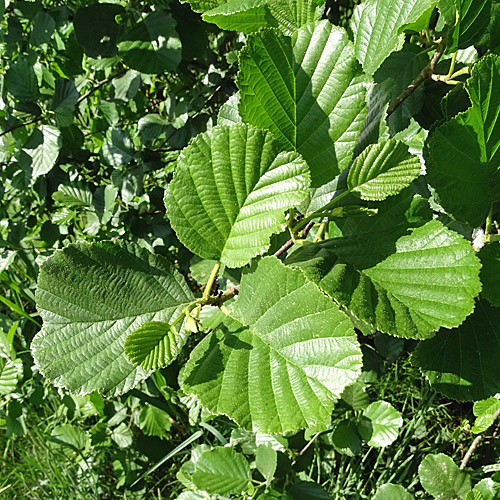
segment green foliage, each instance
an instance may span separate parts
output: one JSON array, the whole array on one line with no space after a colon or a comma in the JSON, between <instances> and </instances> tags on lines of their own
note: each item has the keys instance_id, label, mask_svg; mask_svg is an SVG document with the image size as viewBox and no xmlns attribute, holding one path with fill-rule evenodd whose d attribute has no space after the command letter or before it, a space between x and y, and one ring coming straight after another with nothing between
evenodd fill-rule
<instances>
[{"instance_id":1,"label":"green foliage","mask_svg":"<svg viewBox=\"0 0 500 500\"><path fill-rule=\"evenodd\" d=\"M194 0L30 2L1 0L0 151L0 433L2 460L1 498L209 498L215 496L264 499L351 498L440 498L493 499L499 494L498 443L486 438L464 455L475 434L495 437L498 413L499 305L500 71L497 0L364 0ZM446 397L475 404L451 403Z\"/></svg>"}]
</instances>

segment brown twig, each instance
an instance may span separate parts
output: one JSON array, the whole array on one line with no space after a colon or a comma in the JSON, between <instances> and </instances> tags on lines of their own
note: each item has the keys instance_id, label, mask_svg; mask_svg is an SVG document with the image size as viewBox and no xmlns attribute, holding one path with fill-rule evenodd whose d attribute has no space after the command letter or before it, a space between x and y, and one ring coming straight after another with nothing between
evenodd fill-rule
<instances>
[{"instance_id":1,"label":"brown twig","mask_svg":"<svg viewBox=\"0 0 500 500\"><path fill-rule=\"evenodd\" d=\"M87 98L104 85L119 77L124 75L127 71L126 68L122 68L121 70L107 78L101 81L96 83L92 88L83 95L76 100L76 105L78 105Z\"/></svg>"},{"instance_id":2,"label":"brown twig","mask_svg":"<svg viewBox=\"0 0 500 500\"><path fill-rule=\"evenodd\" d=\"M432 77L434 73L437 64L444 53L446 46L444 40L441 40L436 49L430 61L422 70L419 74L400 95L396 97L390 105L387 111L387 117L393 114L398 107L426 80Z\"/></svg>"},{"instance_id":3,"label":"brown twig","mask_svg":"<svg viewBox=\"0 0 500 500\"><path fill-rule=\"evenodd\" d=\"M291 464L291 467L293 467L301 456L302 456L313 443L319 436L321 433L322 432L317 432L310 441L302 448L297 456Z\"/></svg>"},{"instance_id":4,"label":"brown twig","mask_svg":"<svg viewBox=\"0 0 500 500\"><path fill-rule=\"evenodd\" d=\"M480 433L474 440L467 451L460 465L460 470L464 470L467 465L471 457L477 448L484 436L484 433ZM500 418L500 408L493 414L493 418L492 422L494 422L499 416Z\"/></svg>"}]
</instances>

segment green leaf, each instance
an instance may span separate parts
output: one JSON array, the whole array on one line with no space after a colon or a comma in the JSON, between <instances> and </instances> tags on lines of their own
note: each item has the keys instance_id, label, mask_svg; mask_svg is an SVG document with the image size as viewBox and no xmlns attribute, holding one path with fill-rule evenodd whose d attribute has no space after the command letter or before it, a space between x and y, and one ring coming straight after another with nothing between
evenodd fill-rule
<instances>
[{"instance_id":1,"label":"green leaf","mask_svg":"<svg viewBox=\"0 0 500 500\"><path fill-rule=\"evenodd\" d=\"M458 498L463 498L471 488L470 479L467 473L461 471L451 458L443 454L433 454L426 457L420 465L418 473L422 485L425 490L435 498L439 500L455 500Z\"/></svg>"},{"instance_id":2,"label":"green leaf","mask_svg":"<svg viewBox=\"0 0 500 500\"><path fill-rule=\"evenodd\" d=\"M164 439L168 437L168 432L172 426L170 416L164 411L154 406L148 404L142 408L139 418L139 426L146 436L155 436Z\"/></svg>"},{"instance_id":3,"label":"green leaf","mask_svg":"<svg viewBox=\"0 0 500 500\"><path fill-rule=\"evenodd\" d=\"M498 494L499 486L497 482L490 478L484 478L476 484L473 491L475 491L481 494L483 500L496 500Z\"/></svg>"},{"instance_id":4,"label":"green leaf","mask_svg":"<svg viewBox=\"0 0 500 500\"><path fill-rule=\"evenodd\" d=\"M23 365L21 359L17 358L12 360L1 356L2 352L0 349L0 395L6 395L12 393L16 389L18 382L22 378L23 372Z\"/></svg>"},{"instance_id":5,"label":"green leaf","mask_svg":"<svg viewBox=\"0 0 500 500\"><path fill-rule=\"evenodd\" d=\"M9 68L5 74L5 87L15 98L21 101L34 101L38 98L39 94L37 78L32 65L26 60L26 59L19 57Z\"/></svg>"},{"instance_id":6,"label":"green leaf","mask_svg":"<svg viewBox=\"0 0 500 500\"><path fill-rule=\"evenodd\" d=\"M361 440L356 426L354 422L347 420L340 420L336 425L330 436L331 443L339 453L352 457L360 453L362 448Z\"/></svg>"},{"instance_id":7,"label":"green leaf","mask_svg":"<svg viewBox=\"0 0 500 500\"><path fill-rule=\"evenodd\" d=\"M482 296L488 300L493 306L500 307L500 244L496 243L485 245L485 247L479 252L479 257L481 261L482 265L480 276L482 284Z\"/></svg>"},{"instance_id":8,"label":"green leaf","mask_svg":"<svg viewBox=\"0 0 500 500\"><path fill-rule=\"evenodd\" d=\"M89 436L80 428L70 424L64 424L54 427L50 435L49 442L52 447L62 449L67 448L67 451L78 452L82 452L85 448L89 446Z\"/></svg>"},{"instance_id":9,"label":"green leaf","mask_svg":"<svg viewBox=\"0 0 500 500\"><path fill-rule=\"evenodd\" d=\"M200 13L213 9L221 5L225 4L228 0L181 0L181 3L189 3L193 11Z\"/></svg>"},{"instance_id":10,"label":"green leaf","mask_svg":"<svg viewBox=\"0 0 500 500\"><path fill-rule=\"evenodd\" d=\"M143 20L127 31L123 36L118 46L119 54L129 67L143 73L156 74L175 69L181 61L182 55L182 44L175 29L176 23L172 16L162 11L156 11L151 13Z\"/></svg>"},{"instance_id":11,"label":"green leaf","mask_svg":"<svg viewBox=\"0 0 500 500\"><path fill-rule=\"evenodd\" d=\"M356 382L346 387L341 396L342 400L350 406L355 410L363 410L369 405L370 401L368 396L363 386L360 383Z\"/></svg>"},{"instance_id":12,"label":"green leaf","mask_svg":"<svg viewBox=\"0 0 500 500\"><path fill-rule=\"evenodd\" d=\"M193 351L183 373L182 386L185 392L194 394L211 413L228 415L241 426L269 433L276 433L310 427L323 422L328 418L335 402L345 387L357 379L361 365L361 353L349 319L312 283L299 271L286 267L275 257L266 257L243 273L239 297L233 308L232 316L249 326L245 327L236 322L207 336Z\"/></svg>"},{"instance_id":13,"label":"green leaf","mask_svg":"<svg viewBox=\"0 0 500 500\"><path fill-rule=\"evenodd\" d=\"M363 412L363 417L358 426L359 432L368 445L374 447L386 447L393 443L397 438L400 427L403 425L403 420L399 412L389 403L385 401L375 401L368 406Z\"/></svg>"},{"instance_id":14,"label":"green leaf","mask_svg":"<svg viewBox=\"0 0 500 500\"><path fill-rule=\"evenodd\" d=\"M56 27L56 23L54 19L51 15L45 12L41 11L34 16L32 22L33 26L30 39L30 43L35 46L39 46L50 41L54 31Z\"/></svg>"},{"instance_id":15,"label":"green leaf","mask_svg":"<svg viewBox=\"0 0 500 500\"><path fill-rule=\"evenodd\" d=\"M392 52L401 48L404 37L401 33L405 27L417 21L436 4L436 0L368 0L358 8L360 12L353 27L355 32L355 52L365 71L372 76L381 64Z\"/></svg>"},{"instance_id":16,"label":"green leaf","mask_svg":"<svg viewBox=\"0 0 500 500\"><path fill-rule=\"evenodd\" d=\"M42 265L39 277L36 296L37 308L44 322L42 331L37 334L32 343L33 356L42 373L57 385L66 387L71 391L83 394L96 390L103 393L118 394L128 391L147 376L149 372L133 365L128 359L123 348L127 336L145 322L154 321L171 322L193 298L183 278L164 257L152 254L146 250L127 242L103 242L93 245L79 243L58 251Z\"/></svg>"},{"instance_id":17,"label":"green leaf","mask_svg":"<svg viewBox=\"0 0 500 500\"><path fill-rule=\"evenodd\" d=\"M403 487L399 485L387 483L378 488L373 500L413 500L414 496L409 493Z\"/></svg>"},{"instance_id":18,"label":"green leaf","mask_svg":"<svg viewBox=\"0 0 500 500\"><path fill-rule=\"evenodd\" d=\"M285 210L299 205L307 196L309 184L309 174L306 164L296 152L281 152L281 146L270 133L244 125L234 125L230 127L220 125L212 128L210 132L198 135L179 157L176 172L166 192L165 201L168 216L179 239L189 250L205 259L219 260L230 267L243 267L252 258L265 252L270 247L269 239L272 234L283 231L285 227Z\"/></svg>"},{"instance_id":19,"label":"green leaf","mask_svg":"<svg viewBox=\"0 0 500 500\"><path fill-rule=\"evenodd\" d=\"M473 408L473 412L476 419L472 428L472 431L476 433L481 433L488 429L492 425L494 421L493 417L496 412L500 409L500 400L495 397L491 397L485 400L475 401Z\"/></svg>"},{"instance_id":20,"label":"green leaf","mask_svg":"<svg viewBox=\"0 0 500 500\"><path fill-rule=\"evenodd\" d=\"M269 445L259 445L256 450L256 466L258 470L263 476L267 483L271 482L275 473L277 465L277 452Z\"/></svg>"},{"instance_id":21,"label":"green leaf","mask_svg":"<svg viewBox=\"0 0 500 500\"><path fill-rule=\"evenodd\" d=\"M62 145L62 139L61 132L54 127L47 125L43 125L34 130L26 142L23 148L23 152L31 158L30 165L32 169L32 177L36 178L42 175L49 173L55 165Z\"/></svg>"},{"instance_id":22,"label":"green leaf","mask_svg":"<svg viewBox=\"0 0 500 500\"><path fill-rule=\"evenodd\" d=\"M319 20L321 17L321 6L324 2L316 0L268 0L268 4L272 14L277 21L281 30L287 35L291 35L299 28L309 23Z\"/></svg>"},{"instance_id":23,"label":"green leaf","mask_svg":"<svg viewBox=\"0 0 500 500\"><path fill-rule=\"evenodd\" d=\"M271 14L269 9L267 0L228 0L227 2L211 10L205 11L202 17L204 21L216 24L220 28L226 30L240 31L244 33L251 33L265 27L271 27L278 24Z\"/></svg>"},{"instance_id":24,"label":"green leaf","mask_svg":"<svg viewBox=\"0 0 500 500\"><path fill-rule=\"evenodd\" d=\"M141 325L127 337L124 347L129 360L136 366L140 366L146 370L157 369L168 366L178 356L178 347L180 340L178 332L167 323L155 321L151 321Z\"/></svg>"},{"instance_id":25,"label":"green leaf","mask_svg":"<svg viewBox=\"0 0 500 500\"><path fill-rule=\"evenodd\" d=\"M238 494L247 489L251 480L251 474L250 467L245 457L231 448L218 447L212 450L204 452L199 458L196 463L192 479L197 488L213 494L225 495Z\"/></svg>"},{"instance_id":26,"label":"green leaf","mask_svg":"<svg viewBox=\"0 0 500 500\"><path fill-rule=\"evenodd\" d=\"M466 88L473 104L468 111L460 114L436 128L427 140L426 153L427 179L436 190L440 203L450 214L469 223L476 228L483 224L489 212L492 201L499 198L493 183L499 178L500 160L500 56L486 56L473 66L472 73L466 84Z\"/></svg>"},{"instance_id":27,"label":"green leaf","mask_svg":"<svg viewBox=\"0 0 500 500\"><path fill-rule=\"evenodd\" d=\"M317 24L309 24L301 28L290 38L275 30L268 29L249 36L245 47L240 54L240 69L237 82L240 92L240 114L244 121L261 128L269 129L286 149L297 151L303 156L311 171L312 187L317 187L331 180L348 166L364 120L366 110L364 77L354 55L354 49L345 31L332 25L327 20Z\"/></svg>"},{"instance_id":28,"label":"green leaf","mask_svg":"<svg viewBox=\"0 0 500 500\"><path fill-rule=\"evenodd\" d=\"M166 120L161 115L157 114L148 114L141 117L138 122L138 129L139 135L143 143L149 143L153 141L161 136L166 132L168 128L168 124Z\"/></svg>"},{"instance_id":29,"label":"green leaf","mask_svg":"<svg viewBox=\"0 0 500 500\"><path fill-rule=\"evenodd\" d=\"M110 128L106 133L106 140L101 149L101 156L104 161L116 169L131 162L133 155L133 144L127 131L117 128Z\"/></svg>"},{"instance_id":30,"label":"green leaf","mask_svg":"<svg viewBox=\"0 0 500 500\"><path fill-rule=\"evenodd\" d=\"M420 174L421 166L419 158L409 153L408 148L404 143L392 139L368 146L354 161L349 171L347 182L348 189L359 194L362 200L382 201L389 196L397 194L409 185Z\"/></svg>"},{"instance_id":31,"label":"green leaf","mask_svg":"<svg viewBox=\"0 0 500 500\"><path fill-rule=\"evenodd\" d=\"M452 328L460 325L474 308L474 299L479 292L481 284L478 277L480 264L469 242L437 221L431 221L421 227L412 230L411 234L399 237L393 230L388 230L344 238L338 238L301 248L293 253L287 262L304 270L307 276L315 282L351 315L357 326L367 333L376 330L400 337L422 339L427 338L441 327Z\"/></svg>"},{"instance_id":32,"label":"green leaf","mask_svg":"<svg viewBox=\"0 0 500 500\"><path fill-rule=\"evenodd\" d=\"M493 0L491 8L491 17L490 22L487 28L480 39L477 43L477 45L485 49L489 50L493 53L500 55L500 0Z\"/></svg>"},{"instance_id":33,"label":"green leaf","mask_svg":"<svg viewBox=\"0 0 500 500\"><path fill-rule=\"evenodd\" d=\"M491 16L491 0L455 0L456 18L456 24L451 36L451 42L448 49L451 53L457 49L464 49L476 43L481 37L488 26Z\"/></svg>"},{"instance_id":34,"label":"green leaf","mask_svg":"<svg viewBox=\"0 0 500 500\"><path fill-rule=\"evenodd\" d=\"M239 104L239 93L236 93L229 98L220 108L217 120L217 124L222 125L232 125L236 123L243 123L240 115L238 110Z\"/></svg>"},{"instance_id":35,"label":"green leaf","mask_svg":"<svg viewBox=\"0 0 500 500\"><path fill-rule=\"evenodd\" d=\"M500 333L496 326L500 320L500 309L491 306L485 302L478 302L475 312L455 331L441 331L433 338L419 344L412 357L412 362L421 369L430 381L433 388L451 398L458 400L473 400L484 399L495 394L500 391L500 375L498 369L498 359L500 359ZM462 353L467 353L467 358L463 357Z\"/></svg>"},{"instance_id":36,"label":"green leaf","mask_svg":"<svg viewBox=\"0 0 500 500\"><path fill-rule=\"evenodd\" d=\"M118 24L117 19L125 15L125 9L120 5L108 3L96 3L87 7L82 7L76 12L73 24L77 41L84 49L87 55L94 58L109 58L114 56L118 53L117 45L123 29L122 25Z\"/></svg>"}]
</instances>

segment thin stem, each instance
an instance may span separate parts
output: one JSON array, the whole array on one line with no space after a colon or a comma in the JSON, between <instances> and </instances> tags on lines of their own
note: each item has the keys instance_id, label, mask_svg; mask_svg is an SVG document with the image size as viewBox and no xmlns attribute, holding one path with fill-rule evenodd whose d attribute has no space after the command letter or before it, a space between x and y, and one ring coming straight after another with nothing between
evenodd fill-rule
<instances>
[{"instance_id":1,"label":"thin stem","mask_svg":"<svg viewBox=\"0 0 500 500\"><path fill-rule=\"evenodd\" d=\"M125 74L126 73L126 69L124 68L107 78L101 81L96 83L93 87L77 100L76 105L78 105L87 98L104 85L110 82L114 79L119 77Z\"/></svg>"},{"instance_id":2,"label":"thin stem","mask_svg":"<svg viewBox=\"0 0 500 500\"><path fill-rule=\"evenodd\" d=\"M214 266L212 270L208 281L203 294L203 299L205 300L209 299L210 296L219 272L221 265L221 264L218 260Z\"/></svg>"},{"instance_id":3,"label":"thin stem","mask_svg":"<svg viewBox=\"0 0 500 500\"><path fill-rule=\"evenodd\" d=\"M291 465L292 467L296 464L297 460L301 457L314 442L319 436L321 433L322 432L317 432L313 437L300 451L296 458L294 460Z\"/></svg>"},{"instance_id":4,"label":"thin stem","mask_svg":"<svg viewBox=\"0 0 500 500\"><path fill-rule=\"evenodd\" d=\"M398 97L396 97L387 110L387 117L391 116L395 111L407 98L411 96L422 83L433 75L437 64L444 53L446 46L445 41L441 40L437 47L435 52L428 65L425 66L419 74Z\"/></svg>"},{"instance_id":5,"label":"thin stem","mask_svg":"<svg viewBox=\"0 0 500 500\"><path fill-rule=\"evenodd\" d=\"M24 122L23 122L13 126L10 128L0 133L0 137L1 137L22 127L37 123L44 119L44 116L40 116Z\"/></svg>"},{"instance_id":6,"label":"thin stem","mask_svg":"<svg viewBox=\"0 0 500 500\"><path fill-rule=\"evenodd\" d=\"M454 52L452 56L451 62L448 74L448 79L452 78L453 73L454 75L455 63L456 65L457 52Z\"/></svg>"},{"instance_id":7,"label":"thin stem","mask_svg":"<svg viewBox=\"0 0 500 500\"><path fill-rule=\"evenodd\" d=\"M315 243L321 240L322 240L323 235L327 226L328 222L325 221L320 224L320 225L317 233L313 241L313 243Z\"/></svg>"},{"instance_id":8,"label":"thin stem","mask_svg":"<svg viewBox=\"0 0 500 500\"><path fill-rule=\"evenodd\" d=\"M460 470L465 469L470 459L480 443L484 436L484 432L476 437L467 451L460 465ZM492 420L492 424L500 415L500 407L493 415Z\"/></svg>"},{"instance_id":9,"label":"thin stem","mask_svg":"<svg viewBox=\"0 0 500 500\"><path fill-rule=\"evenodd\" d=\"M493 204L492 204L486 220L485 231L485 235L490 235L492 231L493 223Z\"/></svg>"}]
</instances>

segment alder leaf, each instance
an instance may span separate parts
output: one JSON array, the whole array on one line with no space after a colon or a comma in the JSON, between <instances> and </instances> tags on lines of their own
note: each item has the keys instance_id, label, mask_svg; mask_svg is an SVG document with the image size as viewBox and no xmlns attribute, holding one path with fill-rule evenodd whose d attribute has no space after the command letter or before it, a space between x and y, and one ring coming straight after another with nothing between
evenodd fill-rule
<instances>
[{"instance_id":1,"label":"alder leaf","mask_svg":"<svg viewBox=\"0 0 500 500\"><path fill-rule=\"evenodd\" d=\"M356 380L361 368L361 351L349 319L311 282L298 270L286 267L275 257L266 257L243 273L239 297L231 313L238 321L226 321L225 327L215 331L200 342L193 351L182 376L182 387L185 392L194 394L211 413L227 415L241 426L264 433L278 433L310 427L323 422L329 417L335 403L345 387Z\"/></svg>"},{"instance_id":2,"label":"alder leaf","mask_svg":"<svg viewBox=\"0 0 500 500\"><path fill-rule=\"evenodd\" d=\"M411 234L400 236L394 229L349 237L333 239L299 249L287 259L287 263L300 268L351 315L357 326L366 333L377 331L405 338L425 339L441 327L452 328L459 326L474 309L474 298L478 295L481 285L478 277L480 264L469 242L437 221L431 221L413 230Z\"/></svg>"},{"instance_id":3,"label":"alder leaf","mask_svg":"<svg viewBox=\"0 0 500 500\"><path fill-rule=\"evenodd\" d=\"M500 56L485 56L473 67L471 76L465 84L472 103L471 108L438 127L434 131L428 138L425 152L428 181L436 190L441 205L451 214L469 223L474 227L482 226L487 216L492 202L499 198L497 187L500 177Z\"/></svg>"},{"instance_id":4,"label":"alder leaf","mask_svg":"<svg viewBox=\"0 0 500 500\"><path fill-rule=\"evenodd\" d=\"M36 295L37 308L43 320L43 328L33 339L32 350L35 361L41 372L56 385L65 387L74 392L83 394L95 391L117 395L132 389L136 384L147 377L150 372L132 364L127 357L124 350L125 338L142 324L151 321L171 322L194 298L183 277L176 271L166 258L154 254L134 244L122 242L78 243L57 251L41 267Z\"/></svg>"},{"instance_id":5,"label":"alder leaf","mask_svg":"<svg viewBox=\"0 0 500 500\"><path fill-rule=\"evenodd\" d=\"M55 165L59 155L60 150L62 146L62 137L61 133L57 128L47 125L42 125L34 130L26 142L23 148L23 152L31 158L30 165L32 169L32 175L34 179L42 175L49 173Z\"/></svg>"},{"instance_id":6,"label":"alder leaf","mask_svg":"<svg viewBox=\"0 0 500 500\"><path fill-rule=\"evenodd\" d=\"M363 417L358 426L359 433L369 446L376 447L386 447L393 443L397 438L399 430L403 424L403 420L399 412L389 403L385 401L375 401L363 410Z\"/></svg>"},{"instance_id":7,"label":"alder leaf","mask_svg":"<svg viewBox=\"0 0 500 500\"><path fill-rule=\"evenodd\" d=\"M177 169L165 195L167 214L179 239L189 250L205 259L219 260L229 267L243 267L254 257L263 253L269 248L271 235L285 229L285 211L300 204L307 196L310 179L307 166L298 153L284 152L270 132L245 125L236 124L230 127L221 125L212 128L210 132L198 135L179 157Z\"/></svg>"},{"instance_id":8,"label":"alder leaf","mask_svg":"<svg viewBox=\"0 0 500 500\"><path fill-rule=\"evenodd\" d=\"M228 1L213 9L205 12L202 17L204 21L216 24L220 28L225 30L240 31L244 33L251 33L265 27L272 27L277 25L277 22L270 12L267 0L228 0Z\"/></svg>"},{"instance_id":9,"label":"alder leaf","mask_svg":"<svg viewBox=\"0 0 500 500\"><path fill-rule=\"evenodd\" d=\"M419 158L408 153L408 147L403 143L393 139L368 146L354 161L349 171L347 182L349 190L359 193L361 198L365 200L381 201L389 196L397 194L409 185L420 174L421 166Z\"/></svg>"},{"instance_id":10,"label":"alder leaf","mask_svg":"<svg viewBox=\"0 0 500 500\"><path fill-rule=\"evenodd\" d=\"M371 75L378 69L381 64L392 52L401 48L405 37L400 33L405 27L419 20L423 14L427 12L436 5L437 0L368 0L356 8L360 11L353 19L353 30L355 34L355 52L365 71Z\"/></svg>"},{"instance_id":11,"label":"alder leaf","mask_svg":"<svg viewBox=\"0 0 500 500\"><path fill-rule=\"evenodd\" d=\"M167 323L155 321L151 321L141 325L127 337L124 345L125 351L129 359L134 365L138 365L147 370L163 368L167 366L177 357L180 340L179 335L176 330Z\"/></svg>"},{"instance_id":12,"label":"alder leaf","mask_svg":"<svg viewBox=\"0 0 500 500\"><path fill-rule=\"evenodd\" d=\"M272 14L279 24L280 29L287 35L292 35L295 30L306 24L319 20L321 16L321 6L324 2L320 0L268 0L269 7Z\"/></svg>"},{"instance_id":13,"label":"alder leaf","mask_svg":"<svg viewBox=\"0 0 500 500\"><path fill-rule=\"evenodd\" d=\"M448 51L453 52L459 49L464 49L478 42L488 27L491 18L492 0L455 0L454 5L456 16L456 22L454 30L452 31L448 45Z\"/></svg>"},{"instance_id":14,"label":"alder leaf","mask_svg":"<svg viewBox=\"0 0 500 500\"><path fill-rule=\"evenodd\" d=\"M473 314L456 330L450 331L442 330L433 338L419 344L412 356L412 362L422 370L429 380L433 388L451 398L458 400L475 400L484 399L494 395L500 391L500 376L498 361L500 357L500 334L497 326L500 321L500 309L493 307L486 302L479 301Z\"/></svg>"},{"instance_id":15,"label":"alder leaf","mask_svg":"<svg viewBox=\"0 0 500 500\"><path fill-rule=\"evenodd\" d=\"M373 500L413 500L414 498L411 494L406 491L404 487L394 484L387 483L378 488Z\"/></svg>"},{"instance_id":16,"label":"alder leaf","mask_svg":"<svg viewBox=\"0 0 500 500\"><path fill-rule=\"evenodd\" d=\"M251 473L249 463L243 455L230 448L219 447L202 453L195 464L195 468L192 478L193 482L197 488L213 494L224 495L238 494L247 489L251 480Z\"/></svg>"},{"instance_id":17,"label":"alder leaf","mask_svg":"<svg viewBox=\"0 0 500 500\"><path fill-rule=\"evenodd\" d=\"M287 150L295 150L301 154L311 170L312 187L317 187L332 179L348 166L365 118L366 110L364 76L354 54L354 49L345 31L332 25L327 20L316 24L309 24L296 31L292 37L287 37L277 30L267 29L249 36L245 47L240 54L240 70L237 81L240 92L240 114L243 121L264 129L269 129Z\"/></svg>"}]
</instances>

